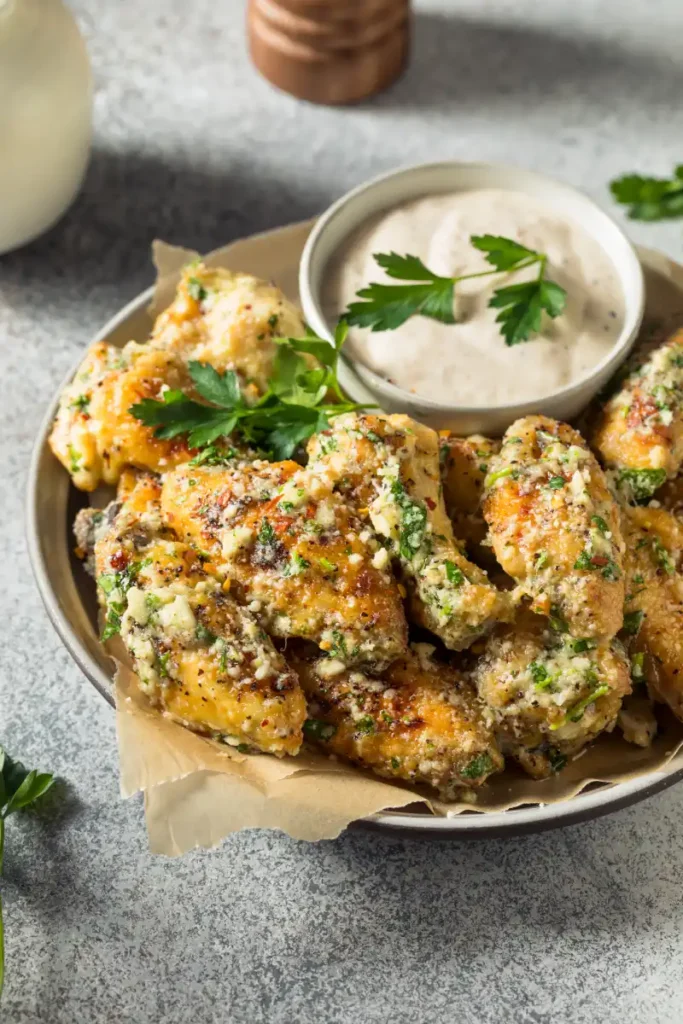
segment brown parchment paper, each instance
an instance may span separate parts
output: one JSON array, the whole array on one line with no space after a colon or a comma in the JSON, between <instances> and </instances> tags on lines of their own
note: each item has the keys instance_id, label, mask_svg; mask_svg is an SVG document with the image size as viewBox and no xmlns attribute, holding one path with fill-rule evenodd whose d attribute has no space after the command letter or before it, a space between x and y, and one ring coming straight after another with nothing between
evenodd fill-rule
<instances>
[{"instance_id":1,"label":"brown parchment paper","mask_svg":"<svg viewBox=\"0 0 683 1024\"><path fill-rule=\"evenodd\" d=\"M142 791L151 851L173 856L195 847L212 847L231 832L253 827L281 829L295 838L309 841L334 838L352 821L386 809L407 807L438 815L506 810L522 805L554 803L570 799L593 782L618 783L661 769L675 758L683 767L683 726L665 709L661 709L660 731L651 749L628 745L617 730L601 737L556 777L538 783L511 766L476 793L476 800L445 805L428 792L384 780L312 751L305 751L296 758L244 755L231 748L195 734L156 712L146 704L120 645L111 650L117 665L115 685L122 796ZM206 263L254 273L275 281L291 299L298 299L297 275L299 258L312 221L245 239L206 256ZM647 273L646 331L683 316L683 268L661 254L641 248L640 255ZM150 314L157 315L172 298L181 265L198 254L155 241L152 254L158 273Z\"/></svg>"}]
</instances>

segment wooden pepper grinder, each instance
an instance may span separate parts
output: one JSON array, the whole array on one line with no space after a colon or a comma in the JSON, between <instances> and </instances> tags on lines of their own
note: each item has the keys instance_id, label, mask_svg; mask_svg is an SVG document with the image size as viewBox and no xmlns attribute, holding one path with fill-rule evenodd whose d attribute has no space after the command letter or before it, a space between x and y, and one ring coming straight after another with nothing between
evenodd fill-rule
<instances>
[{"instance_id":1,"label":"wooden pepper grinder","mask_svg":"<svg viewBox=\"0 0 683 1024\"><path fill-rule=\"evenodd\" d=\"M385 88L397 78L405 67L408 54L410 13L410 0L248 0L248 31L251 56L256 68L275 86L300 98L319 104L346 104L359 101Z\"/></svg>"}]
</instances>

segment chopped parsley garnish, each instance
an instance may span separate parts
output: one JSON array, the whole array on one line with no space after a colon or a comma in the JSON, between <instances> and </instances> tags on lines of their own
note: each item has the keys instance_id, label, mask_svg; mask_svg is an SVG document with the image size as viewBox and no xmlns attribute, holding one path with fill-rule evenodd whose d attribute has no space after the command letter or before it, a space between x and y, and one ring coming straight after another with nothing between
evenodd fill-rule
<instances>
[{"instance_id":1,"label":"chopped parsley garnish","mask_svg":"<svg viewBox=\"0 0 683 1024\"><path fill-rule=\"evenodd\" d=\"M461 769L460 774L465 778L472 780L479 778L483 775L492 771L494 766L491 756L485 752L475 756L467 765Z\"/></svg>"},{"instance_id":2,"label":"chopped parsley garnish","mask_svg":"<svg viewBox=\"0 0 683 1024\"><path fill-rule=\"evenodd\" d=\"M195 628L195 638L201 643L210 646L216 641L217 637L211 630L202 623L200 621Z\"/></svg>"},{"instance_id":3,"label":"chopped parsley garnish","mask_svg":"<svg viewBox=\"0 0 683 1024\"><path fill-rule=\"evenodd\" d=\"M459 587L467 580L464 574L451 560L446 560L445 563L446 575L449 582Z\"/></svg>"},{"instance_id":4,"label":"chopped parsley garnish","mask_svg":"<svg viewBox=\"0 0 683 1024\"><path fill-rule=\"evenodd\" d=\"M639 502L649 500L660 486L666 481L666 471L662 469L620 469L617 475L616 486L630 501Z\"/></svg>"},{"instance_id":5,"label":"chopped parsley garnish","mask_svg":"<svg viewBox=\"0 0 683 1024\"><path fill-rule=\"evenodd\" d=\"M310 562L307 560L297 552L293 552L289 561L285 566L283 572L283 576L288 577L292 577L300 575L308 568L310 567Z\"/></svg>"},{"instance_id":6,"label":"chopped parsley garnish","mask_svg":"<svg viewBox=\"0 0 683 1024\"><path fill-rule=\"evenodd\" d=\"M91 400L89 395L81 394L70 403L70 407L76 409L80 412L86 412Z\"/></svg>"},{"instance_id":7,"label":"chopped parsley garnish","mask_svg":"<svg viewBox=\"0 0 683 1024\"><path fill-rule=\"evenodd\" d=\"M401 765L401 760L399 757L393 756L390 761L391 766L394 771L398 770Z\"/></svg>"},{"instance_id":8,"label":"chopped parsley garnish","mask_svg":"<svg viewBox=\"0 0 683 1024\"><path fill-rule=\"evenodd\" d=\"M553 606L551 609L549 617L549 624L554 631L562 633L569 633L569 627L567 621L561 614L557 607Z\"/></svg>"},{"instance_id":9,"label":"chopped parsley garnish","mask_svg":"<svg viewBox=\"0 0 683 1024\"><path fill-rule=\"evenodd\" d=\"M338 570L338 566L325 557L321 557L319 560L319 564L325 572L336 573Z\"/></svg>"},{"instance_id":10,"label":"chopped parsley garnish","mask_svg":"<svg viewBox=\"0 0 683 1024\"><path fill-rule=\"evenodd\" d=\"M485 479L484 484L485 488L489 488L499 480L504 478L511 477L516 478L517 471L512 467L508 466L502 470L488 474Z\"/></svg>"},{"instance_id":11,"label":"chopped parsley garnish","mask_svg":"<svg viewBox=\"0 0 683 1024\"><path fill-rule=\"evenodd\" d=\"M601 517L597 515L593 515L591 518L591 522L602 535L605 536L610 532L609 527L606 521Z\"/></svg>"},{"instance_id":12,"label":"chopped parsley garnish","mask_svg":"<svg viewBox=\"0 0 683 1024\"><path fill-rule=\"evenodd\" d=\"M542 663L534 661L529 666L529 670L536 689L541 690L546 690L550 688L553 682L553 678L546 668Z\"/></svg>"},{"instance_id":13,"label":"chopped parsley garnish","mask_svg":"<svg viewBox=\"0 0 683 1024\"><path fill-rule=\"evenodd\" d=\"M355 722L356 730L363 735L368 735L375 732L375 724L373 719L370 715L366 715Z\"/></svg>"},{"instance_id":14,"label":"chopped parsley garnish","mask_svg":"<svg viewBox=\"0 0 683 1024\"><path fill-rule=\"evenodd\" d=\"M593 703L602 696L610 692L610 687L605 684L598 686L585 697L578 701L568 709L565 716L557 722L553 723L550 727L553 731L559 729L569 722L576 722L581 720L588 706Z\"/></svg>"},{"instance_id":15,"label":"chopped parsley garnish","mask_svg":"<svg viewBox=\"0 0 683 1024\"><path fill-rule=\"evenodd\" d=\"M628 634L632 636L637 636L641 628L645 615L645 613L641 610L635 610L624 614L623 625L623 630Z\"/></svg>"},{"instance_id":16,"label":"chopped parsley garnish","mask_svg":"<svg viewBox=\"0 0 683 1024\"><path fill-rule=\"evenodd\" d=\"M108 573L100 575L97 581L107 600L107 613L101 639L105 641L118 634L121 628L121 621L127 605L126 594L135 583L140 570L151 563L149 558L142 561L130 563L125 569L114 573Z\"/></svg>"},{"instance_id":17,"label":"chopped parsley garnish","mask_svg":"<svg viewBox=\"0 0 683 1024\"><path fill-rule=\"evenodd\" d=\"M566 481L563 477L559 476L554 476L549 479L547 486L551 489L559 489L565 486Z\"/></svg>"},{"instance_id":18,"label":"chopped parsley garnish","mask_svg":"<svg viewBox=\"0 0 683 1024\"><path fill-rule=\"evenodd\" d=\"M652 550L654 558L659 567L665 571L667 575L674 575L675 571L675 564L669 553L658 537L652 537Z\"/></svg>"},{"instance_id":19,"label":"chopped parsley garnish","mask_svg":"<svg viewBox=\"0 0 683 1024\"><path fill-rule=\"evenodd\" d=\"M81 454L77 451L73 445L69 444L67 448L69 459L69 469L71 473L75 473L79 471L82 458Z\"/></svg>"},{"instance_id":20,"label":"chopped parsley garnish","mask_svg":"<svg viewBox=\"0 0 683 1024\"><path fill-rule=\"evenodd\" d=\"M536 554L535 558L534 567L535 570L541 570L547 567L550 563L550 557L547 551L541 551Z\"/></svg>"},{"instance_id":21,"label":"chopped parsley garnish","mask_svg":"<svg viewBox=\"0 0 683 1024\"><path fill-rule=\"evenodd\" d=\"M400 480L394 480L391 485L391 492L401 512L401 521L399 535L399 550L401 557L410 561L419 551L425 537L427 521L427 510L423 504L410 498Z\"/></svg>"},{"instance_id":22,"label":"chopped parsley garnish","mask_svg":"<svg viewBox=\"0 0 683 1024\"><path fill-rule=\"evenodd\" d=\"M599 570L603 578L611 582L618 580L621 574L619 567L613 560L605 556L599 555L594 555L584 549L574 563L574 569L586 571Z\"/></svg>"},{"instance_id":23,"label":"chopped parsley garnish","mask_svg":"<svg viewBox=\"0 0 683 1024\"><path fill-rule=\"evenodd\" d=\"M645 676L644 671L645 652L638 652L631 655L630 661L631 663L631 678L634 683L639 683L643 681Z\"/></svg>"},{"instance_id":24,"label":"chopped parsley garnish","mask_svg":"<svg viewBox=\"0 0 683 1024\"><path fill-rule=\"evenodd\" d=\"M239 454L236 449L231 447L226 449L221 448L216 445L210 444L201 450L189 463L190 466L209 465L207 466L223 465L227 464Z\"/></svg>"},{"instance_id":25,"label":"chopped parsley garnish","mask_svg":"<svg viewBox=\"0 0 683 1024\"><path fill-rule=\"evenodd\" d=\"M211 365L192 360L187 365L195 388L203 403L178 390L166 390L160 400L147 398L129 408L130 414L155 430L155 436L166 439L185 435L191 448L211 446L221 437L237 434L245 441L277 460L287 459L313 434L329 429L330 419L340 414L370 407L349 401L342 391L337 378L338 357L349 328L343 318L336 327L333 345L311 333L303 338L276 338L277 350L267 391L256 403L248 404L242 395L238 375L231 369L220 375ZM312 355L319 365L313 368L308 361ZM336 401L329 403L325 400L331 391Z\"/></svg>"},{"instance_id":26,"label":"chopped parsley garnish","mask_svg":"<svg viewBox=\"0 0 683 1024\"><path fill-rule=\"evenodd\" d=\"M271 523L267 520L263 518L257 538L259 543L263 545L271 545L276 539L275 531Z\"/></svg>"},{"instance_id":27,"label":"chopped parsley garnish","mask_svg":"<svg viewBox=\"0 0 683 1024\"><path fill-rule=\"evenodd\" d=\"M195 277L189 277L187 285L187 290L190 296L195 300L199 302L203 301L208 295L207 289L203 286L200 280Z\"/></svg>"},{"instance_id":28,"label":"chopped parsley garnish","mask_svg":"<svg viewBox=\"0 0 683 1024\"><path fill-rule=\"evenodd\" d=\"M394 252L374 254L374 259L389 277L402 284L372 283L357 292L358 301L350 304L345 316L349 323L376 331L394 330L414 315L422 315L446 324L457 323L453 310L456 284L464 280L538 266L538 276L532 280L497 289L488 303L490 307L499 310L496 320L507 345L511 346L526 341L540 331L543 312L554 318L564 311L567 292L556 283L546 279L547 256L525 247L512 239L488 234L470 237L471 244L483 254L493 269L454 277L443 277L429 270L419 258L411 255L402 256Z\"/></svg>"},{"instance_id":29,"label":"chopped parsley garnish","mask_svg":"<svg viewBox=\"0 0 683 1024\"><path fill-rule=\"evenodd\" d=\"M554 747L550 747L547 752L548 761L553 772L558 773L567 765L567 757Z\"/></svg>"},{"instance_id":30,"label":"chopped parsley garnish","mask_svg":"<svg viewBox=\"0 0 683 1024\"><path fill-rule=\"evenodd\" d=\"M577 639L572 639L568 641L568 645L573 654L580 654L595 649L597 645L595 640L588 638L581 638Z\"/></svg>"}]
</instances>

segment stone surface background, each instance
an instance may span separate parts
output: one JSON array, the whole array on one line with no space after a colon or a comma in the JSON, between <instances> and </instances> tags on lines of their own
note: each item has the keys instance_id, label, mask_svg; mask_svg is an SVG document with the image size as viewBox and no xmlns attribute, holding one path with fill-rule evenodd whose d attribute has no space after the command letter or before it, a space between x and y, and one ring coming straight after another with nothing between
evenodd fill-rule
<instances>
[{"instance_id":1,"label":"stone surface background","mask_svg":"<svg viewBox=\"0 0 683 1024\"><path fill-rule=\"evenodd\" d=\"M88 42L96 78L94 152L82 195L62 223L28 249L0 259L0 622L0 740L28 761L56 771L67 782L67 797L42 817L10 821L6 855L7 986L0 1016L4 1024L218 1024L385 1024L491 1024L513 1020L522 1024L672 1024L681 1020L683 786L603 820L536 837L469 844L427 845L356 833L310 847L278 834L246 833L227 840L220 849L171 862L148 855L140 801L118 799L113 714L64 652L40 605L25 554L23 494L29 452L42 412L57 383L102 322L152 280L147 248L154 235L205 250L247 233L312 215L349 187L398 164L448 157L511 160L566 178L609 207L608 179L631 168L665 172L683 159L681 9L676 0L500 0L417 3L413 63L400 84L370 103L339 111L306 106L275 92L252 71L245 53L242 4L233 0L73 1ZM683 257L683 224L629 227L635 239Z\"/></svg>"}]
</instances>

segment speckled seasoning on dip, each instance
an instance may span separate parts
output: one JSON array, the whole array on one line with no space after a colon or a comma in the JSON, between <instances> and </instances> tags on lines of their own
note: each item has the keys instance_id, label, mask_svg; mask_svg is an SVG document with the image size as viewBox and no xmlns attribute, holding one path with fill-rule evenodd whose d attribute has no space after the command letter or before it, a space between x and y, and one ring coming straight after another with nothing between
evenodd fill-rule
<instances>
[{"instance_id":1,"label":"speckled seasoning on dip","mask_svg":"<svg viewBox=\"0 0 683 1024\"><path fill-rule=\"evenodd\" d=\"M371 282L389 281L372 257L375 252L417 255L435 274L453 276L491 269L484 256L470 244L470 235L504 235L548 256L547 276L567 290L566 311L554 321L544 315L541 334L514 347L507 347L488 303L495 289L535 278L538 267L457 283L455 295L456 325L449 325L416 315L396 330L380 332L355 327L350 330L347 351L354 358L399 387L435 401L453 405L492 406L540 399L582 378L608 354L620 334L624 318L624 300L616 271L602 249L584 230L553 208L523 193L492 189L429 196L408 202L378 216L356 231L330 262L325 276L323 303L332 320L354 300L357 291Z\"/></svg>"}]
</instances>

